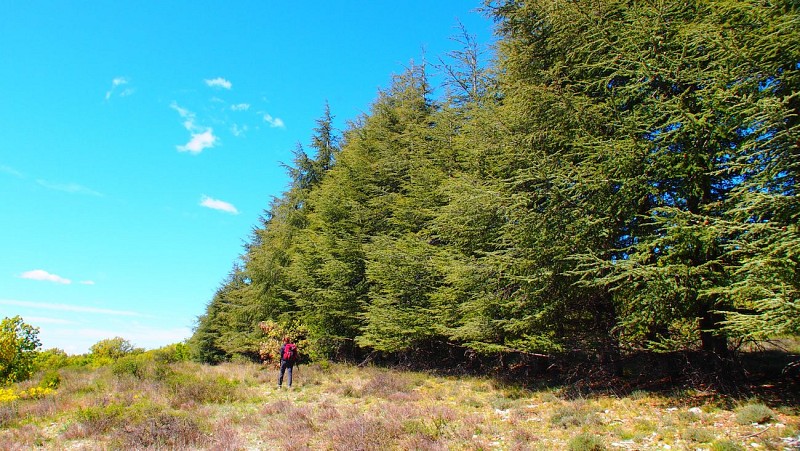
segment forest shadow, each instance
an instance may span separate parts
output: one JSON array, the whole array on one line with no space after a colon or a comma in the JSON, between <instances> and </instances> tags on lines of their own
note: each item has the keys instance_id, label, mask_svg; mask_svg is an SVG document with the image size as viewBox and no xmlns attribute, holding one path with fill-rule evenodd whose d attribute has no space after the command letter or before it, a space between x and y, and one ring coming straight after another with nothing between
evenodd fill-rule
<instances>
[{"instance_id":1,"label":"forest shadow","mask_svg":"<svg viewBox=\"0 0 800 451\"><path fill-rule=\"evenodd\" d=\"M772 407L782 406L796 408L800 407L800 356L776 349L760 349L734 353L724 361L706 353L689 351L670 353L641 352L624 356L619 367L612 369L592 358L563 357L546 372L537 374L522 368L497 373L496 377L504 382L532 389L548 388L557 390L567 398L575 398L608 395L622 397L652 394L674 399L677 404L695 404L699 401L714 402L730 408L734 403L756 399Z\"/></svg>"},{"instance_id":2,"label":"forest shadow","mask_svg":"<svg viewBox=\"0 0 800 451\"><path fill-rule=\"evenodd\" d=\"M516 353L505 354L501 356L478 356L468 352L446 352L435 355L370 355L359 363L421 371L442 376L469 376L489 378L499 385L528 390L551 390L568 399L608 396L623 397L651 394L674 399L676 404L695 404L700 401L717 403L729 407L736 403L755 399L774 407L800 408L800 355L780 349L762 348L733 352L729 359L723 360L704 352L690 351L666 353L638 352L625 355L613 365L603 362L595 355L583 354L554 355L550 356Z\"/></svg>"}]
</instances>

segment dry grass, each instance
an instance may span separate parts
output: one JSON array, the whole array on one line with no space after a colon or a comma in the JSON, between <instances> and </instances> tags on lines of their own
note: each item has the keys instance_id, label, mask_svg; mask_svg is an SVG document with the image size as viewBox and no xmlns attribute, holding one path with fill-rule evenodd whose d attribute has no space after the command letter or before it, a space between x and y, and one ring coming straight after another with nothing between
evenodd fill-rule
<instances>
[{"instance_id":1,"label":"dry grass","mask_svg":"<svg viewBox=\"0 0 800 451\"><path fill-rule=\"evenodd\" d=\"M601 395L571 400L564 390L531 391L478 378L448 378L416 373L340 365L302 366L295 373L294 389L276 389L274 369L250 364L226 364L213 367L189 363L158 364L158 368L147 362L128 362L113 368L73 368L59 370L60 385L55 391L37 399L18 399L0 404L0 449L195 449L380 450L389 449L442 450L484 450L701 449L794 449L800 441L800 417L795 407L752 399L742 402L687 391L678 397L639 392L623 397ZM19 388L29 389L35 381Z\"/></svg>"}]
</instances>

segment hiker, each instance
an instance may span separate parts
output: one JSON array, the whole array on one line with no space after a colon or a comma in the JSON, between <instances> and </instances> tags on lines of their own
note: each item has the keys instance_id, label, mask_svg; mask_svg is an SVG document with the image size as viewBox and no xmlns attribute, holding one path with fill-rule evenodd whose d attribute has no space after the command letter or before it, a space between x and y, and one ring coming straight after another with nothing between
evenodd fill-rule
<instances>
[{"instance_id":1,"label":"hiker","mask_svg":"<svg viewBox=\"0 0 800 451\"><path fill-rule=\"evenodd\" d=\"M292 371L297 359L297 348L296 344L293 344L288 336L285 336L279 352L280 358L280 373L278 381L278 387L282 386L285 371L288 370L288 387L292 387Z\"/></svg>"}]
</instances>

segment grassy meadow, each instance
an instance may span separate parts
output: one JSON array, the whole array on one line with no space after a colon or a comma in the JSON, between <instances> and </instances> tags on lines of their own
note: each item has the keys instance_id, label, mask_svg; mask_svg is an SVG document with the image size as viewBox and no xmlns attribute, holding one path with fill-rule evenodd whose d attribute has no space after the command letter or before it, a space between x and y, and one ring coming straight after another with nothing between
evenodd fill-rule
<instances>
[{"instance_id":1,"label":"grassy meadow","mask_svg":"<svg viewBox=\"0 0 800 451\"><path fill-rule=\"evenodd\" d=\"M603 393L576 395L565 386L532 390L486 378L438 376L426 373L336 364L301 365L296 371L293 389L276 387L276 368L249 363L229 363L211 366L188 362L160 362L144 356L127 357L102 366L76 366L42 372L32 379L0 390L0 450L45 449L99 450L104 449L347 450L562 450L677 450L798 449L800 441L800 416L796 407L788 402L730 398L695 389L655 393L635 390L625 396Z\"/></svg>"}]
</instances>

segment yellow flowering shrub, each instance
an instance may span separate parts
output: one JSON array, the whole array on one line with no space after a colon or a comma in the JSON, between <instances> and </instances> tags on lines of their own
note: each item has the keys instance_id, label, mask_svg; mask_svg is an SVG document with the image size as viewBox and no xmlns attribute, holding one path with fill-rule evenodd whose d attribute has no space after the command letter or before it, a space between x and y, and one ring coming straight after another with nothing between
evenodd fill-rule
<instances>
[{"instance_id":1,"label":"yellow flowering shrub","mask_svg":"<svg viewBox=\"0 0 800 451\"><path fill-rule=\"evenodd\" d=\"M28 389L28 390L21 392L19 396L24 399L41 399L55 392L51 388L35 386Z\"/></svg>"},{"instance_id":2,"label":"yellow flowering shrub","mask_svg":"<svg viewBox=\"0 0 800 451\"><path fill-rule=\"evenodd\" d=\"M19 398L13 389L7 388L9 389L0 388L0 404L4 403L8 403L14 401Z\"/></svg>"}]
</instances>

